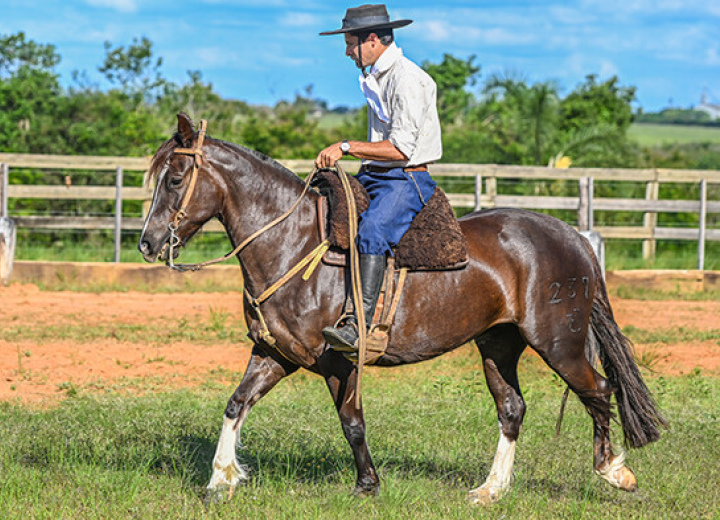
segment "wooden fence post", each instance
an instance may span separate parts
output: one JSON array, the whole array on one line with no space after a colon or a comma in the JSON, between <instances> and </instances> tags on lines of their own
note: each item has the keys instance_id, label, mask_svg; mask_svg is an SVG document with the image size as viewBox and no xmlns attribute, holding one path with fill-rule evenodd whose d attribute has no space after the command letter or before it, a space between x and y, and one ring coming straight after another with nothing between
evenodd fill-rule
<instances>
[{"instance_id":1,"label":"wooden fence post","mask_svg":"<svg viewBox=\"0 0 720 520\"><path fill-rule=\"evenodd\" d=\"M656 251L655 229L657 225L657 212L645 212L643 218L643 226L650 234L652 238L643 240L642 253L644 260L654 259ZM646 186L645 200L657 201L659 196L659 185L656 172L656 179L647 183Z\"/></svg>"},{"instance_id":2,"label":"wooden fence post","mask_svg":"<svg viewBox=\"0 0 720 520\"><path fill-rule=\"evenodd\" d=\"M0 165L0 284L8 285L12 272L16 239L16 227L13 220L9 218L8 204L9 180L9 165L4 163Z\"/></svg>"},{"instance_id":3,"label":"wooden fence post","mask_svg":"<svg viewBox=\"0 0 720 520\"><path fill-rule=\"evenodd\" d=\"M123 175L123 169L119 165L116 169L116 191L115 214L115 231L114 254L114 263L120 263L122 228L122 220L123 204L122 197Z\"/></svg>"},{"instance_id":4,"label":"wooden fence post","mask_svg":"<svg viewBox=\"0 0 720 520\"><path fill-rule=\"evenodd\" d=\"M579 186L579 200L577 213L578 221L578 229L581 231L588 231L589 229L588 213L589 205L589 177L583 177L578 180Z\"/></svg>"},{"instance_id":5,"label":"wooden fence post","mask_svg":"<svg viewBox=\"0 0 720 520\"><path fill-rule=\"evenodd\" d=\"M496 207L497 187L497 177L488 177L486 180L486 184L485 186L487 194L490 198L489 207L493 208Z\"/></svg>"},{"instance_id":6,"label":"wooden fence post","mask_svg":"<svg viewBox=\"0 0 720 520\"><path fill-rule=\"evenodd\" d=\"M704 266L706 231L707 207L707 180L702 178L700 185L700 201L699 224L698 251L698 270L703 271Z\"/></svg>"},{"instance_id":7,"label":"wooden fence post","mask_svg":"<svg viewBox=\"0 0 720 520\"><path fill-rule=\"evenodd\" d=\"M8 202L9 170L9 165L3 162L0 166L0 217L6 218L9 217L8 212Z\"/></svg>"},{"instance_id":8,"label":"wooden fence post","mask_svg":"<svg viewBox=\"0 0 720 520\"><path fill-rule=\"evenodd\" d=\"M588 187L587 189L588 193L587 212L588 230L592 232L594 225L594 209L593 205L594 197L594 181L593 177L588 177Z\"/></svg>"},{"instance_id":9,"label":"wooden fence post","mask_svg":"<svg viewBox=\"0 0 720 520\"><path fill-rule=\"evenodd\" d=\"M478 211L482 209L482 204L481 200L482 192L482 181L483 183L482 175L475 175L475 206L474 211Z\"/></svg>"}]
</instances>

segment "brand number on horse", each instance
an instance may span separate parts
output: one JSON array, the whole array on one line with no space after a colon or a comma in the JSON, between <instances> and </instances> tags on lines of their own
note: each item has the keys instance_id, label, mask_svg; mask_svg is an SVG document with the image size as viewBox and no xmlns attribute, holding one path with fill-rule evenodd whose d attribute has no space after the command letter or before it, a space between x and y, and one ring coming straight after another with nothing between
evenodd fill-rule
<instances>
[{"instance_id":1,"label":"brand number on horse","mask_svg":"<svg viewBox=\"0 0 720 520\"><path fill-rule=\"evenodd\" d=\"M565 283L558 281L552 282L549 286L550 291L552 291L552 295L548 302L551 304L558 304L564 301L564 297L570 300L575 300L578 296L578 291L583 295L585 299L589 299L590 294L589 287L589 277L585 276L580 278L580 284L577 277L569 277Z\"/></svg>"}]
</instances>

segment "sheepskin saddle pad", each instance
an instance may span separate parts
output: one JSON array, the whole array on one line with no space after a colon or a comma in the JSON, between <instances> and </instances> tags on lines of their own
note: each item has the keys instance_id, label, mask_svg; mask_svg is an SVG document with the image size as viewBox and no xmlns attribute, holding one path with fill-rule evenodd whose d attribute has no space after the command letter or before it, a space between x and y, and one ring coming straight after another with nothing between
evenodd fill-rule
<instances>
[{"instance_id":1,"label":"sheepskin saddle pad","mask_svg":"<svg viewBox=\"0 0 720 520\"><path fill-rule=\"evenodd\" d=\"M437 187L426 205L414 219L411 226L394 249L395 264L397 268L407 268L411 270L443 270L464 268L467 264L468 258L466 241L447 197L441 188ZM327 215L319 225L325 225L325 231L320 233L327 237L334 248L344 250L349 249L348 211L347 202L342 183L336 172L332 170L323 170L318 172L313 184L327 200ZM368 208L368 196L364 188L354 176L349 177L355 200L358 216Z\"/></svg>"}]
</instances>

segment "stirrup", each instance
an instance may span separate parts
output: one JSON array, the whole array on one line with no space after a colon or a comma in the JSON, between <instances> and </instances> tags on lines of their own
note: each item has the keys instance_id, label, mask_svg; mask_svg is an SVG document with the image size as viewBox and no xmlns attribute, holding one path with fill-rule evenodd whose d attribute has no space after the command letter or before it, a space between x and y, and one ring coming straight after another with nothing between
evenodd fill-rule
<instances>
[{"instance_id":1,"label":"stirrup","mask_svg":"<svg viewBox=\"0 0 720 520\"><path fill-rule=\"evenodd\" d=\"M332 327L327 327L322 330L323 337L328 344L333 350L341 352L353 352L357 353L358 349L357 342L359 335L357 331L357 324L354 320L348 321L341 327L337 327L341 320L340 320ZM345 327L353 327L355 330L355 340L352 345L342 336L340 330Z\"/></svg>"}]
</instances>

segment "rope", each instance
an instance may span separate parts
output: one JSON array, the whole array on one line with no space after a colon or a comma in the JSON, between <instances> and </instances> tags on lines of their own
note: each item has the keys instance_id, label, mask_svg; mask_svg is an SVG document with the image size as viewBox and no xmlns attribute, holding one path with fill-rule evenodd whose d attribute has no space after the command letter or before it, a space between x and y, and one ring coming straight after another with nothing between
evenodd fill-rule
<instances>
[{"instance_id":1,"label":"rope","mask_svg":"<svg viewBox=\"0 0 720 520\"><path fill-rule=\"evenodd\" d=\"M291 208L283 214L261 228L249 236L230 252L220 257L200 263L192 264L173 264L171 257L169 266L174 269L181 272L202 270L205 267L228 260L239 253L250 243L256 238L281 222L294 212L299 205L309 189L310 184L318 170L315 166L312 171L308 176L302 191L300 195Z\"/></svg>"},{"instance_id":2,"label":"rope","mask_svg":"<svg viewBox=\"0 0 720 520\"><path fill-rule=\"evenodd\" d=\"M356 409L360 409L361 405L362 381L363 368L366 356L367 347L366 336L367 331L362 296L362 291L360 275L359 258L356 242L357 230L357 209L347 173L342 168L338 161L335 165L339 177L343 185L346 196L348 209L349 239L351 283L358 329L358 352L357 379L355 397L355 403Z\"/></svg>"},{"instance_id":3,"label":"rope","mask_svg":"<svg viewBox=\"0 0 720 520\"><path fill-rule=\"evenodd\" d=\"M303 276L303 280L307 281L324 254L329 249L330 245L329 241L325 240L299 262L282 277L266 290L259 296L251 300L251 303L258 306L269 298L273 294L284 285L293 277L301 271L306 265L311 264Z\"/></svg>"}]
</instances>

